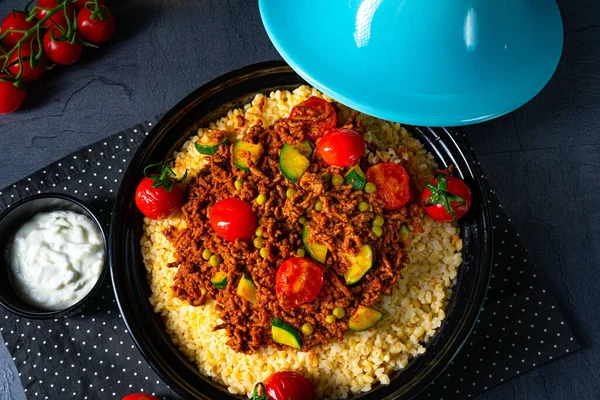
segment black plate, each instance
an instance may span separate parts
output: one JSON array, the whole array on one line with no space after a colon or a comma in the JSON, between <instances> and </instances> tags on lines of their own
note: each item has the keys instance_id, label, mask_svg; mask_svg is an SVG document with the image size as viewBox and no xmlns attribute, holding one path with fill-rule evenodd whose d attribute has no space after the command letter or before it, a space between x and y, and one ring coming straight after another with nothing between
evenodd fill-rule
<instances>
[{"instance_id":1,"label":"black plate","mask_svg":"<svg viewBox=\"0 0 600 400\"><path fill-rule=\"evenodd\" d=\"M164 160L181 147L197 128L221 117L229 110L246 104L259 92L266 94L277 89L292 89L306 82L282 62L268 62L250 66L225 75L201 87L185 98L164 116L141 145L128 167L119 190L112 218L109 245L112 281L122 315L135 342L147 361L166 382L183 397L193 399L248 399L229 394L226 389L200 374L197 368L171 342L160 316L154 313L148 301L150 291L138 243L142 233L142 215L136 210L133 199L137 183L142 179L144 166ZM471 211L460 222L464 246L463 251L464 262L458 276L453 296L446 311L447 317L439 332L427 346L427 352L413 360L404 371L393 374L391 384L387 386L377 385L370 392L351 397L364 400L397 399L410 399L422 390L446 368L465 342L476 320L485 296L491 269L492 244L490 219L486 196L480 178L482 174L473 156L457 133L447 129L415 127L408 127L415 137L421 140L435 156L440 166L455 165L455 175L465 180L474 193Z\"/></svg>"}]
</instances>

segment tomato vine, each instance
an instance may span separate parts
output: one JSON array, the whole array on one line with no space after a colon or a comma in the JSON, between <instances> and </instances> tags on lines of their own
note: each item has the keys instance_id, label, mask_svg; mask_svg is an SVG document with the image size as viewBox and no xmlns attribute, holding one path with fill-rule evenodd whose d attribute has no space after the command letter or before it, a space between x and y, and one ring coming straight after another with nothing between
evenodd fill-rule
<instances>
[{"instance_id":1,"label":"tomato vine","mask_svg":"<svg viewBox=\"0 0 600 400\"><path fill-rule=\"evenodd\" d=\"M24 67L28 62L32 70L40 65L49 70L53 65L47 65L44 61L44 51L42 43L44 33L44 29L49 21L53 24L50 26L52 38L58 41L66 41L71 44L78 41L87 46L93 46L92 44L84 42L77 38L77 18L75 10L70 16L69 6L78 0L57 0L57 6L52 8L41 7L37 4L30 9L32 2L27 5L22 13L26 16L26 22L36 22L30 29L5 29L0 36L0 43L11 33L23 34L21 38L9 49L5 49L0 56L0 74L5 81L9 76L16 87L22 85L22 78ZM97 0L90 0L85 3L85 7L92 12L92 18L99 18L102 22L106 16L106 10L102 8ZM66 23L66 27L61 26L51 19L59 12L63 12ZM22 48L27 45L31 47L31 56L22 56ZM19 64L19 71L16 75L8 69ZM45 15L37 21L36 17L37 11L44 11ZM17 57L13 62L9 61L16 53ZM61 34L55 38L54 33ZM11 11L15 14L20 11Z\"/></svg>"}]
</instances>

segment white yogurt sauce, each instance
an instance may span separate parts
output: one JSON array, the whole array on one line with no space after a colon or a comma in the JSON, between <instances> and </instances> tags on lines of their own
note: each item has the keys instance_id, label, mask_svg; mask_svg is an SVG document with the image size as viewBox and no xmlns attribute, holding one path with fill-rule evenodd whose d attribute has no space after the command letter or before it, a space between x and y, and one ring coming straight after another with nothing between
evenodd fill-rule
<instances>
[{"instance_id":1,"label":"white yogurt sauce","mask_svg":"<svg viewBox=\"0 0 600 400\"><path fill-rule=\"evenodd\" d=\"M53 211L38 214L21 226L15 234L12 245L8 247L7 259L12 269L12 283L17 293L25 301L31 305L44 310L59 310L67 308L76 303L88 294L99 278L104 262L104 246L101 233L97 225L84 215L69 211Z\"/></svg>"}]
</instances>

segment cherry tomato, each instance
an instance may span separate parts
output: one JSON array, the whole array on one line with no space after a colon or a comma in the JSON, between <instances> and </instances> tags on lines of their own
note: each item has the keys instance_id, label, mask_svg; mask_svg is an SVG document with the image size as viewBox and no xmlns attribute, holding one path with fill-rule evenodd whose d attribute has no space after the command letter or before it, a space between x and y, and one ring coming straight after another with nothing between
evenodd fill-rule
<instances>
[{"instance_id":1,"label":"cherry tomato","mask_svg":"<svg viewBox=\"0 0 600 400\"><path fill-rule=\"evenodd\" d=\"M116 22L110 10L105 6L99 6L102 10L102 16L97 16L92 20L92 12L86 6L78 13L77 22L78 30L82 37L87 41L94 44L100 44L109 40L114 34L116 30Z\"/></svg>"},{"instance_id":2,"label":"cherry tomato","mask_svg":"<svg viewBox=\"0 0 600 400\"><path fill-rule=\"evenodd\" d=\"M311 129L308 135L308 139L315 141L322 136L328 131L336 127L337 122L337 118L335 110L329 102L315 96L311 96L311 97L293 108L289 118L294 121L301 122L306 122L311 124Z\"/></svg>"},{"instance_id":3,"label":"cherry tomato","mask_svg":"<svg viewBox=\"0 0 600 400\"><path fill-rule=\"evenodd\" d=\"M83 45L76 41L72 44L65 40L60 39L61 33L55 28L53 28L54 34L54 39L52 38L51 29L44 35L43 42L44 50L50 60L55 63L61 65L70 65L78 61L82 54L83 50Z\"/></svg>"},{"instance_id":4,"label":"cherry tomato","mask_svg":"<svg viewBox=\"0 0 600 400\"><path fill-rule=\"evenodd\" d=\"M76 0L72 5L76 8L74 9L80 10L85 7L87 2L94 1L92 0ZM98 0L98 4L101 5L106 5L106 0Z\"/></svg>"},{"instance_id":5,"label":"cherry tomato","mask_svg":"<svg viewBox=\"0 0 600 400\"><path fill-rule=\"evenodd\" d=\"M26 95L26 89L24 86L16 88L11 80L1 80L4 79L10 78L6 75L0 75L0 114L4 114L13 112L17 110L23 103L25 99Z\"/></svg>"},{"instance_id":6,"label":"cherry tomato","mask_svg":"<svg viewBox=\"0 0 600 400\"><path fill-rule=\"evenodd\" d=\"M468 211L471 205L471 192L469 188L461 179L449 176L447 177L440 175L427 184L421 195L421 203L426 212L436 221L447 222L462 218Z\"/></svg>"},{"instance_id":7,"label":"cherry tomato","mask_svg":"<svg viewBox=\"0 0 600 400\"><path fill-rule=\"evenodd\" d=\"M307 379L302 375L300 373L288 371L284 371L275 373L269 376L264 382L267 396L271 400L312 400L314 397L313 389Z\"/></svg>"},{"instance_id":8,"label":"cherry tomato","mask_svg":"<svg viewBox=\"0 0 600 400\"><path fill-rule=\"evenodd\" d=\"M232 242L237 239L246 240L251 239L257 227L257 219L250 204L238 198L229 198L217 202L212 208L209 221L217 235L226 240Z\"/></svg>"},{"instance_id":9,"label":"cherry tomato","mask_svg":"<svg viewBox=\"0 0 600 400\"><path fill-rule=\"evenodd\" d=\"M365 153L365 144L364 137L360 134L352 130L346 129L335 129L330 131L321 138L317 145L317 152L327 164L335 166L348 167L356 164Z\"/></svg>"},{"instance_id":10,"label":"cherry tomato","mask_svg":"<svg viewBox=\"0 0 600 400\"><path fill-rule=\"evenodd\" d=\"M293 308L312 301L318 296L323 284L323 271L316 263L306 258L295 257L287 260L281 264L277 272L276 279L276 291L279 302L283 307L289 308Z\"/></svg>"},{"instance_id":11,"label":"cherry tomato","mask_svg":"<svg viewBox=\"0 0 600 400\"><path fill-rule=\"evenodd\" d=\"M13 11L5 17L0 27L0 36L9 29L24 30L29 30L35 26L35 21L27 21L25 13L17 11ZM16 45L19 40L25 35L22 33L13 32L8 34L2 41L7 47L11 48Z\"/></svg>"},{"instance_id":12,"label":"cherry tomato","mask_svg":"<svg viewBox=\"0 0 600 400\"><path fill-rule=\"evenodd\" d=\"M48 13L47 9L55 9L58 5L58 0L37 0L36 16L37 20L43 19ZM67 29L67 21L64 10L62 9L53 14L44 24L43 27L48 28L57 25ZM69 18L73 18L75 9L71 4L69 4L66 11L69 16Z\"/></svg>"},{"instance_id":13,"label":"cherry tomato","mask_svg":"<svg viewBox=\"0 0 600 400\"><path fill-rule=\"evenodd\" d=\"M159 397L143 393L134 393L136 394L130 394L121 399L123 400L160 400Z\"/></svg>"},{"instance_id":14,"label":"cherry tomato","mask_svg":"<svg viewBox=\"0 0 600 400\"><path fill-rule=\"evenodd\" d=\"M27 44L22 45L20 55L23 62L23 69L21 77L22 77L24 81L29 83L37 81L42 77L46 70L42 64L47 64L47 58L45 54L42 55L40 62L33 70L30 63L31 57L34 57L37 50L32 51L31 47ZM19 55L18 51L15 51L9 60L9 65L8 70L13 76L17 76L21 67L21 62L19 62Z\"/></svg>"},{"instance_id":15,"label":"cherry tomato","mask_svg":"<svg viewBox=\"0 0 600 400\"><path fill-rule=\"evenodd\" d=\"M135 201L138 208L145 216L151 219L158 220L166 218L178 211L183 200L184 193L183 189L179 184L183 182L187 176L187 171L181 179L176 179L176 174L169 166L169 160L161 164L154 164L147 166L144 170L144 177L137 187L135 197ZM148 174L147 170L160 165L161 175Z\"/></svg>"},{"instance_id":16,"label":"cherry tomato","mask_svg":"<svg viewBox=\"0 0 600 400\"><path fill-rule=\"evenodd\" d=\"M391 210L399 209L404 206L410 199L409 177L406 171L402 166L389 162L383 162L369 168L366 173L367 180L375 184L376 188L375 195L384 202L384 209Z\"/></svg>"}]
</instances>

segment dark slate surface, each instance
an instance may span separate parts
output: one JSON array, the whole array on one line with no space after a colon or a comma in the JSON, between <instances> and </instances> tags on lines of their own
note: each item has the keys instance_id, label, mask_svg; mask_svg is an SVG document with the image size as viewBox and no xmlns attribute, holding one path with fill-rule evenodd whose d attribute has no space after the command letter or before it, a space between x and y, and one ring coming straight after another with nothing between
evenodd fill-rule
<instances>
[{"instance_id":1,"label":"dark slate surface","mask_svg":"<svg viewBox=\"0 0 600 400\"><path fill-rule=\"evenodd\" d=\"M597 399L600 392L600 315L597 271L600 267L600 214L595 207L600 191L598 172L600 160L600 2L593 0L560 0L566 33L563 56L555 77L535 99L514 113L494 121L470 127L466 131L486 173L530 254L561 301L562 308L584 349L572 355L545 365L480 395L478 399ZM255 2L230 0L122 0L113 1L115 12L120 21L117 40L99 50L89 51L78 65L52 72L30 91L25 110L0 119L0 187L16 181L64 155L168 109L187 93L216 76L250 63L279 58L263 30ZM0 343L0 399L24 399L10 357ZM23 6L25 0L2 0L0 4L0 15Z\"/></svg>"}]
</instances>

